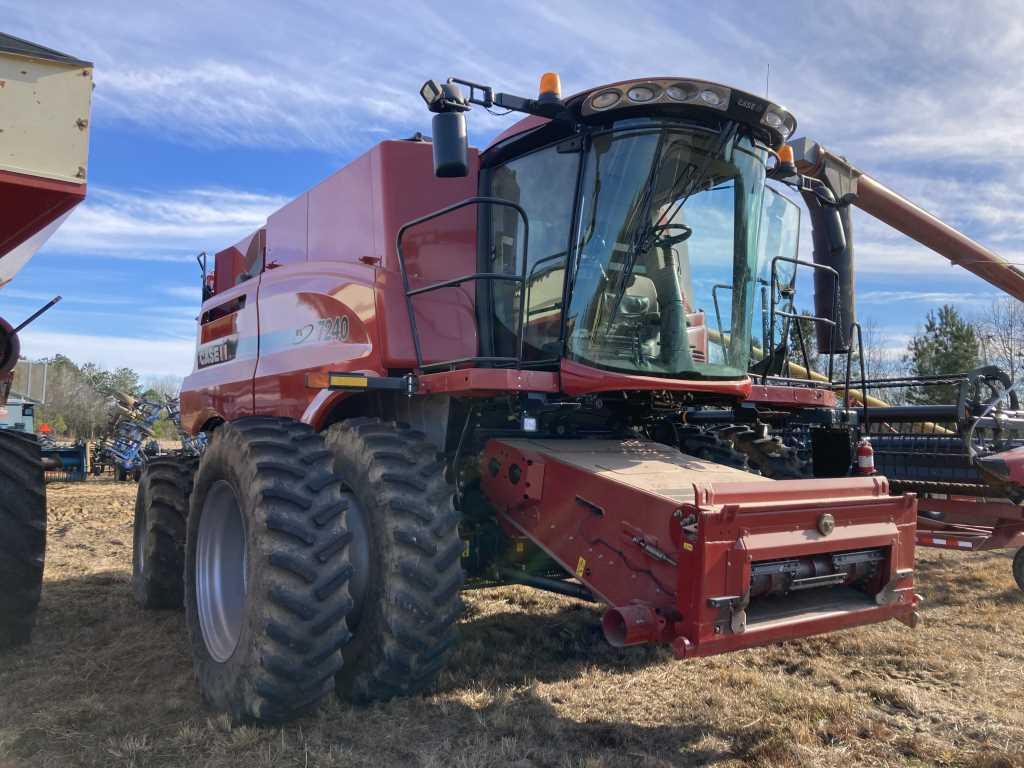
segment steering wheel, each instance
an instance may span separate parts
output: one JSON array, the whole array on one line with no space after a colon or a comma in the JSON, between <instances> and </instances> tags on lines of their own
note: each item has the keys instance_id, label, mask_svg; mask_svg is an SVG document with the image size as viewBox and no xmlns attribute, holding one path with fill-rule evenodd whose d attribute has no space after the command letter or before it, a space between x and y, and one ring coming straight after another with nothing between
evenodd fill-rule
<instances>
[{"instance_id":1,"label":"steering wheel","mask_svg":"<svg viewBox=\"0 0 1024 768\"><path fill-rule=\"evenodd\" d=\"M683 224L662 224L653 226L651 231L654 237L654 245L658 247L671 247L679 244L685 241L692 235L693 229ZM670 234L673 232L679 232L676 234Z\"/></svg>"}]
</instances>

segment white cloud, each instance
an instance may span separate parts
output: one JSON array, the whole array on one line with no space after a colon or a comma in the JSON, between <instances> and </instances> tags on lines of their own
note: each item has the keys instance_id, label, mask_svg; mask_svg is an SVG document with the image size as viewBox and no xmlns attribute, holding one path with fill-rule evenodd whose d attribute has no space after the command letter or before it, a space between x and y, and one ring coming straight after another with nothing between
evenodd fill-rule
<instances>
[{"instance_id":1,"label":"white cloud","mask_svg":"<svg viewBox=\"0 0 1024 768\"><path fill-rule=\"evenodd\" d=\"M61 303L65 302L76 304L98 305L102 306L115 305L131 305L137 303L131 299L111 297L95 297L75 295L61 297ZM15 288L5 287L1 295L5 299L16 299L44 303L53 299L55 295L37 291L28 291Z\"/></svg>"},{"instance_id":2,"label":"white cloud","mask_svg":"<svg viewBox=\"0 0 1024 768\"><path fill-rule=\"evenodd\" d=\"M45 331L34 331L30 328L22 333L22 355L34 359L63 354L79 364L92 362L104 368L129 367L144 376L187 375L193 368L194 341L171 339L147 340L129 337L95 335Z\"/></svg>"},{"instance_id":3,"label":"white cloud","mask_svg":"<svg viewBox=\"0 0 1024 768\"><path fill-rule=\"evenodd\" d=\"M899 291L871 290L858 292L856 297L858 304L883 305L895 303L911 302L935 305L944 304L951 304L988 305L993 299L993 294L931 291Z\"/></svg>"},{"instance_id":4,"label":"white cloud","mask_svg":"<svg viewBox=\"0 0 1024 768\"><path fill-rule=\"evenodd\" d=\"M177 192L137 190L125 192L100 187L91 189L86 200L45 247L49 252L100 253L113 257L147 261L174 261L191 260L195 254L212 245L226 246L265 224L267 216L286 202L288 198L223 189L194 189Z\"/></svg>"},{"instance_id":5,"label":"white cloud","mask_svg":"<svg viewBox=\"0 0 1024 768\"><path fill-rule=\"evenodd\" d=\"M182 285L168 286L164 288L164 292L173 297L194 302L196 309L201 304L201 289L199 285L199 280L197 279L195 285ZM190 311L195 312L195 308Z\"/></svg>"}]
</instances>

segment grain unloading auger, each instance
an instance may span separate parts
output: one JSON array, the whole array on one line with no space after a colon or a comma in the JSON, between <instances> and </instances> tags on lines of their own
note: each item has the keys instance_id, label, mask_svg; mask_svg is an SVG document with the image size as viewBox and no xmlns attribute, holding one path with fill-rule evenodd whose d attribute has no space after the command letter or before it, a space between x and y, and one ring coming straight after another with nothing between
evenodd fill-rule
<instances>
[{"instance_id":1,"label":"grain unloading auger","mask_svg":"<svg viewBox=\"0 0 1024 768\"><path fill-rule=\"evenodd\" d=\"M144 607L185 607L197 676L206 699L239 719L289 718L333 689L356 702L414 693L430 686L452 650L461 588L517 583L605 603L604 632L613 644L668 643L680 657L707 655L891 619L914 625L914 496L891 497L884 478L772 479L767 460L756 474L746 454L718 440L697 456L679 450L688 431L682 417L696 407L720 411L769 395L803 401L803 386L755 386L748 374L755 312L768 266L795 259L799 209L771 185L791 181L827 199L823 184L797 175L786 147L796 119L779 105L723 85L684 78L639 79L594 88L563 100L556 76L545 75L537 99L514 97L468 81L427 82L420 93L434 115L433 139L387 140L270 216L265 227L216 254L214 271L203 274L195 369L181 389L182 426L211 436L198 466L158 456L142 471L136 513L134 590ZM474 104L528 115L481 152L468 148L464 115ZM813 392L810 399L844 425L847 411ZM818 218L834 228L840 214L831 208Z\"/></svg>"},{"instance_id":2,"label":"grain unloading auger","mask_svg":"<svg viewBox=\"0 0 1024 768\"><path fill-rule=\"evenodd\" d=\"M85 196L89 122L92 85L92 65L35 44L0 33L0 289L7 284ZM46 523L46 509L43 465L36 435L0 429L0 648L28 641L41 592ZM16 324L0 317L0 406L6 404L20 352L18 332L57 302L59 296Z\"/></svg>"}]
</instances>

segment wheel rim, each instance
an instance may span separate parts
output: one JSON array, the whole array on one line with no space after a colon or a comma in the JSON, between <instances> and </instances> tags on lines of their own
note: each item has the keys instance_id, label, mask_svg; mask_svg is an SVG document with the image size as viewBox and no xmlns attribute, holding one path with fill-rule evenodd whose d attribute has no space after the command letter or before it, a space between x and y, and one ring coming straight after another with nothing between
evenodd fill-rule
<instances>
[{"instance_id":1,"label":"wheel rim","mask_svg":"<svg viewBox=\"0 0 1024 768\"><path fill-rule=\"evenodd\" d=\"M370 579L371 562L369 532L364 512L355 494L348 490L343 490L342 496L347 503L347 527L352 538L349 544L349 554L352 567L352 575L349 581L349 592L354 605L347 616L348 627L351 632L357 627L365 605L367 589Z\"/></svg>"},{"instance_id":2,"label":"wheel rim","mask_svg":"<svg viewBox=\"0 0 1024 768\"><path fill-rule=\"evenodd\" d=\"M220 480L211 487L204 502L198 528L196 552L196 601L202 637L208 653L216 662L223 662L230 658L238 644L243 620L247 583L246 571L247 567L245 524L234 489L227 481Z\"/></svg>"},{"instance_id":3,"label":"wheel rim","mask_svg":"<svg viewBox=\"0 0 1024 768\"><path fill-rule=\"evenodd\" d=\"M135 571L138 576L143 575L146 560L145 547L147 535L147 521L145 515L146 505L143 503L140 510L137 512L135 530L135 540L134 559Z\"/></svg>"}]
</instances>

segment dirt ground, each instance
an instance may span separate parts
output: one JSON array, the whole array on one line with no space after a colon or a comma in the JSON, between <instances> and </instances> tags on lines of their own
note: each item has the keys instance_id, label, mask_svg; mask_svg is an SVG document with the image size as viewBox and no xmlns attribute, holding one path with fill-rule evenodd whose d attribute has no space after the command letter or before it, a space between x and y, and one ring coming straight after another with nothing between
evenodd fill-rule
<instances>
[{"instance_id":1,"label":"dirt ground","mask_svg":"<svg viewBox=\"0 0 1024 768\"><path fill-rule=\"evenodd\" d=\"M49 485L50 538L44 597L33 646L0 657L0 768L19 766L419 766L555 766L561 767L715 765L807 766L902 765L1024 766L1024 596L1013 584L1008 553L969 555L924 550L919 567L919 589L926 597L923 626L913 631L895 623L683 664L659 647L614 651L601 640L598 611L578 601L515 588L467 594L461 647L433 695L360 709L332 701L320 713L283 728L235 727L203 707L193 681L182 613L143 613L133 603L129 585L134 485L100 482Z\"/></svg>"}]
</instances>

